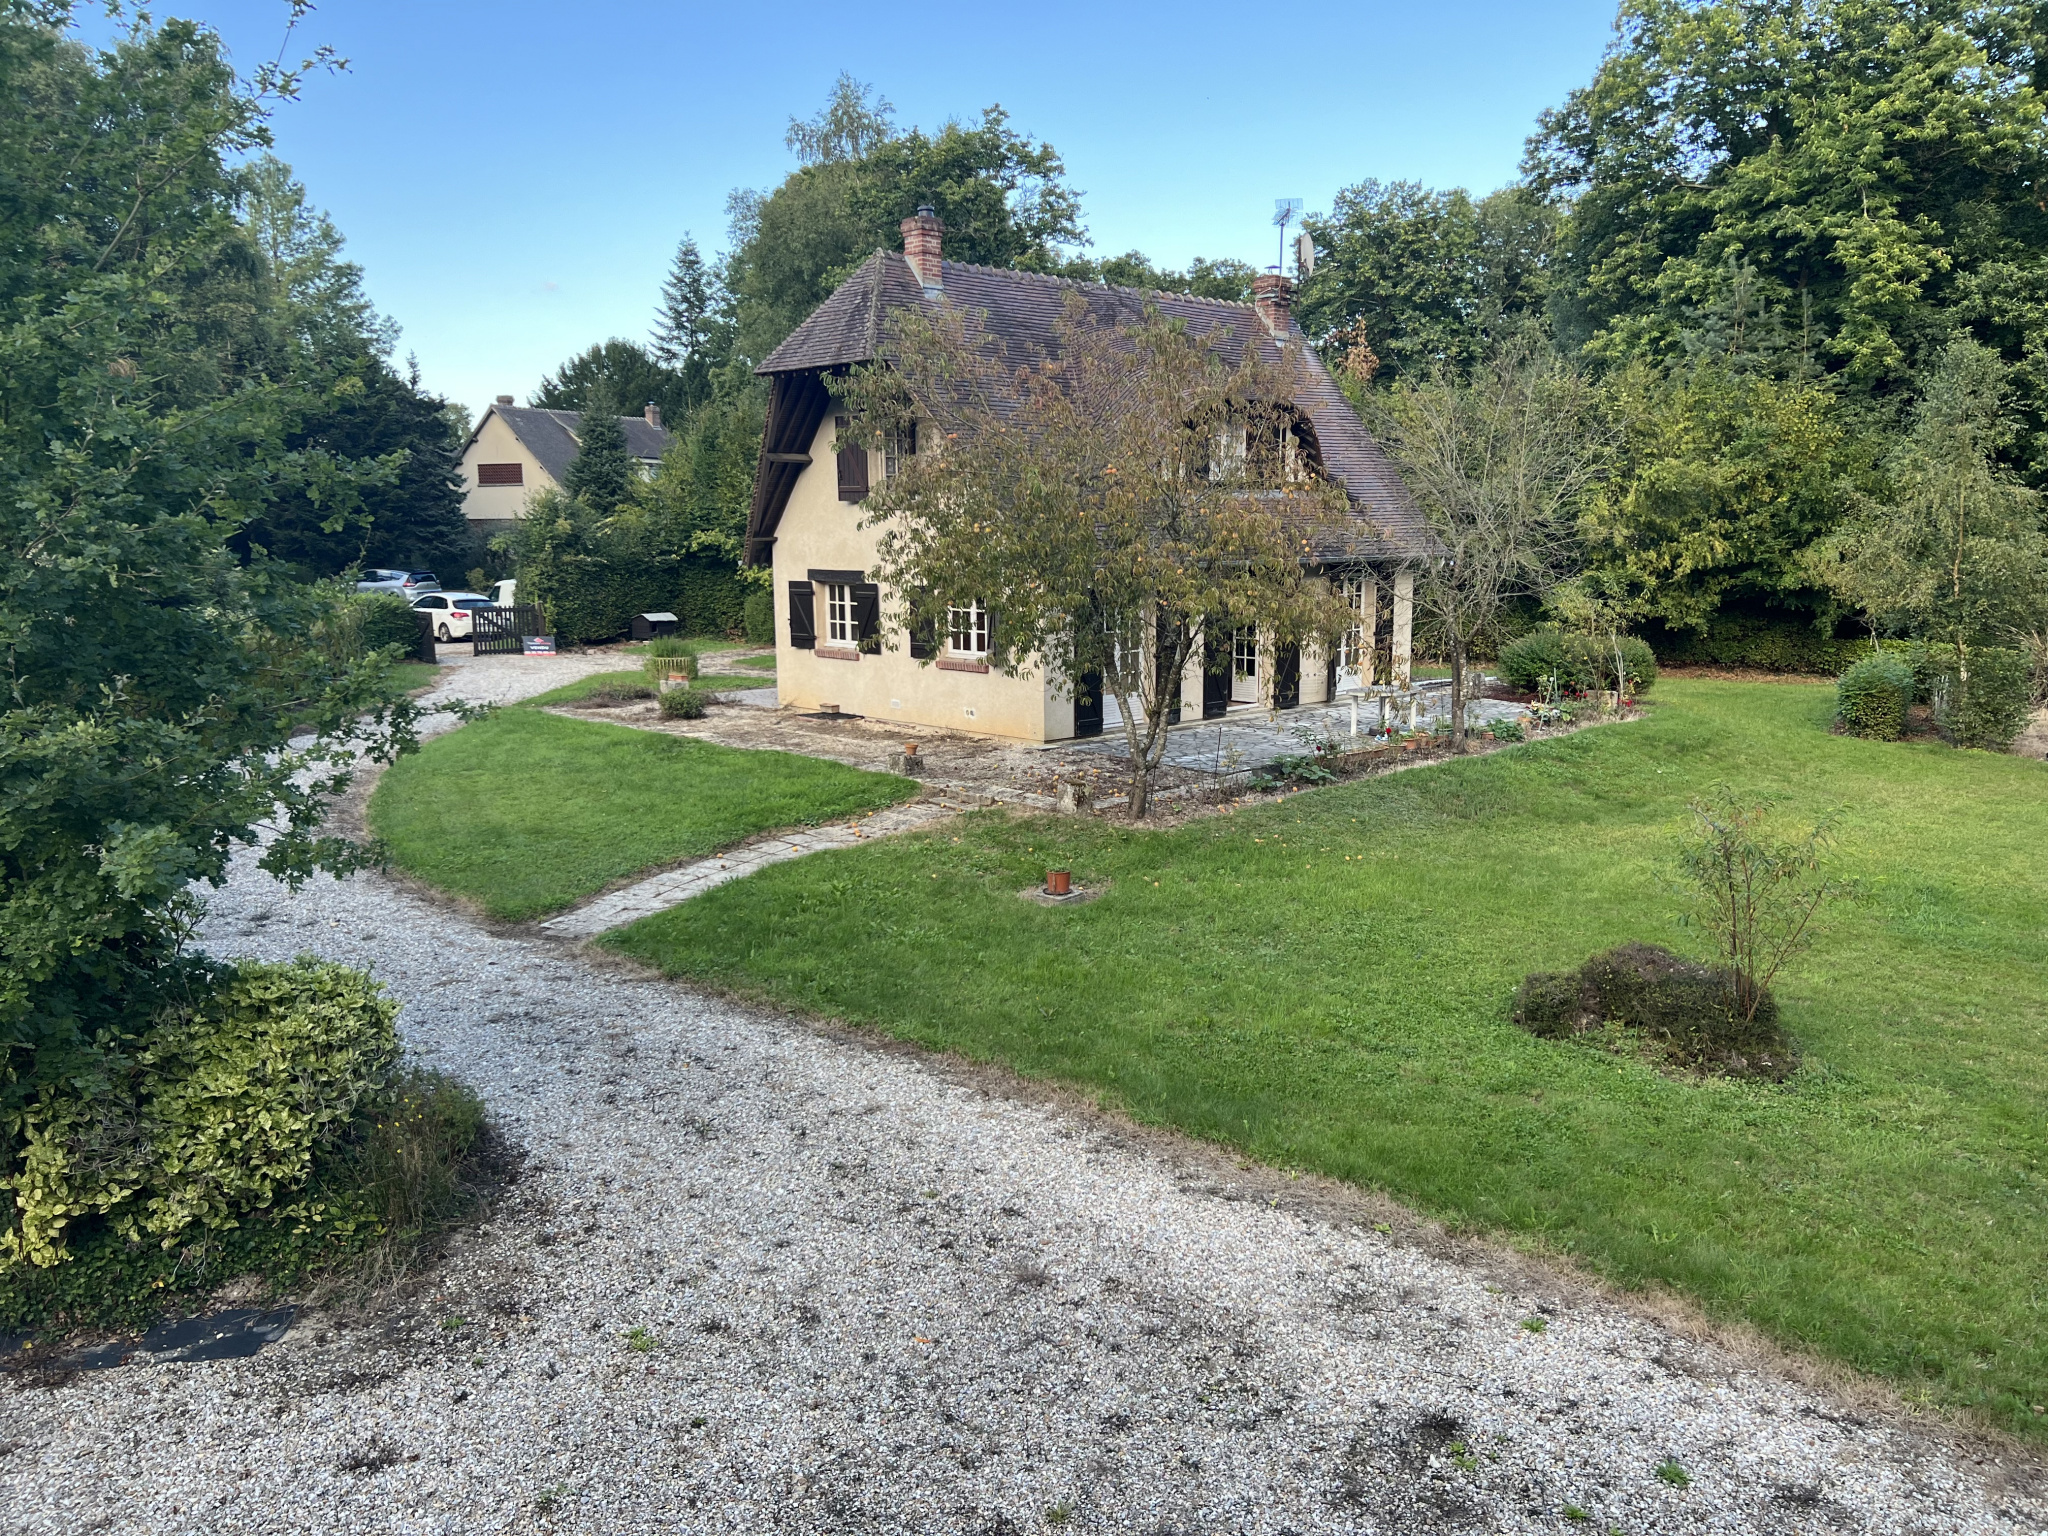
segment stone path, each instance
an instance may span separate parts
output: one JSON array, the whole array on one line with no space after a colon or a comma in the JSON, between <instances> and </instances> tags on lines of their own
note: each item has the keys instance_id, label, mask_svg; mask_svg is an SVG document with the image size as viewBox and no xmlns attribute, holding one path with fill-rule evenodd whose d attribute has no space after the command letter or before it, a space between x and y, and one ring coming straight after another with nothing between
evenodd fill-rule
<instances>
[{"instance_id":1,"label":"stone path","mask_svg":"<svg viewBox=\"0 0 2048 1536\"><path fill-rule=\"evenodd\" d=\"M856 821L766 836L600 896L582 906L540 923L543 930L559 938L586 939L645 917L766 866L816 853L855 845L921 827L954 813L954 806L928 801L920 801L868 814Z\"/></svg>"}]
</instances>

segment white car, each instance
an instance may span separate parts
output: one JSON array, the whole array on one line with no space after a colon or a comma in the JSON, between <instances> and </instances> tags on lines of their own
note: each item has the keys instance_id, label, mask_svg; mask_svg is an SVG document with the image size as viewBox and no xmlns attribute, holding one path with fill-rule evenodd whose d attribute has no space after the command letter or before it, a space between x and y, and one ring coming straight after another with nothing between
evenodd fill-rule
<instances>
[{"instance_id":1,"label":"white car","mask_svg":"<svg viewBox=\"0 0 2048 1536\"><path fill-rule=\"evenodd\" d=\"M417 611L427 613L432 620L436 639L442 643L473 638L473 613L478 610L487 610L495 607L490 598L478 593L457 591L432 593L418 598L410 605Z\"/></svg>"},{"instance_id":2,"label":"white car","mask_svg":"<svg viewBox=\"0 0 2048 1536\"><path fill-rule=\"evenodd\" d=\"M496 606L509 607L516 605L517 579L506 579L496 582L491 586L489 594L491 600Z\"/></svg>"}]
</instances>

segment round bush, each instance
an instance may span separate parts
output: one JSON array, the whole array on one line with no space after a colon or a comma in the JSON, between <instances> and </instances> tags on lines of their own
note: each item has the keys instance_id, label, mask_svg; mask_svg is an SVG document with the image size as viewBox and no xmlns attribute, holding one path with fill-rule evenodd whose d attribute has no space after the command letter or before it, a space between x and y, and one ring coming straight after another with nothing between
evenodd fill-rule
<instances>
[{"instance_id":1,"label":"round bush","mask_svg":"<svg viewBox=\"0 0 2048 1536\"><path fill-rule=\"evenodd\" d=\"M1499 666L1503 679L1515 688L1539 693L1550 686L1553 678L1563 691L1578 692L1616 688L1616 642L1608 638L1565 633L1554 626L1544 625L1505 644L1500 651ZM1619 642L1622 691L1633 694L1648 690L1657 679L1657 663L1649 645L1636 637L1623 637Z\"/></svg>"},{"instance_id":2,"label":"round bush","mask_svg":"<svg viewBox=\"0 0 2048 1536\"><path fill-rule=\"evenodd\" d=\"M1549 686L1554 676L1565 689L1582 688L1588 684L1578 680L1575 659L1567 657L1564 635L1554 626L1545 625L1509 642L1501 648L1499 663L1501 675L1510 686L1527 691L1539 691Z\"/></svg>"},{"instance_id":3,"label":"round bush","mask_svg":"<svg viewBox=\"0 0 2048 1536\"><path fill-rule=\"evenodd\" d=\"M1880 652L1861 659L1846 669L1838 680L1838 715L1846 731L1858 736L1882 740L1895 740L1901 735L1908 705L1915 691L1914 671L1904 659L1887 652Z\"/></svg>"},{"instance_id":4,"label":"round bush","mask_svg":"<svg viewBox=\"0 0 2048 1536\"><path fill-rule=\"evenodd\" d=\"M663 716L670 718L693 719L702 718L715 697L710 691L693 688L676 688L663 692L660 696L659 708Z\"/></svg>"}]
</instances>

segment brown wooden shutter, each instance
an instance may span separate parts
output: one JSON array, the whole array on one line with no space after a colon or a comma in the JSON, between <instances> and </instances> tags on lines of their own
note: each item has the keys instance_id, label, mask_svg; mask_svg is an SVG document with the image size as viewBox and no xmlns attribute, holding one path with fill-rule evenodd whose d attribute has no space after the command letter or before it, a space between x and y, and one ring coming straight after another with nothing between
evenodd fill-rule
<instances>
[{"instance_id":1,"label":"brown wooden shutter","mask_svg":"<svg viewBox=\"0 0 2048 1536\"><path fill-rule=\"evenodd\" d=\"M865 446L841 446L836 454L839 500L851 503L862 501L869 493L869 456ZM850 429L849 418L843 415L835 418L835 431L842 436Z\"/></svg>"},{"instance_id":2,"label":"brown wooden shutter","mask_svg":"<svg viewBox=\"0 0 2048 1536\"><path fill-rule=\"evenodd\" d=\"M921 615L913 611L908 632L909 652L912 659L923 660L935 659L939 654L939 617L932 611L928 609Z\"/></svg>"},{"instance_id":3,"label":"brown wooden shutter","mask_svg":"<svg viewBox=\"0 0 2048 1536\"><path fill-rule=\"evenodd\" d=\"M813 584L808 581L790 581L788 585L789 600L788 615L790 644L795 648L813 649L816 643L816 632Z\"/></svg>"},{"instance_id":4,"label":"brown wooden shutter","mask_svg":"<svg viewBox=\"0 0 2048 1536\"><path fill-rule=\"evenodd\" d=\"M523 463L480 463L477 467L479 487L506 486L517 487L523 485Z\"/></svg>"},{"instance_id":5,"label":"brown wooden shutter","mask_svg":"<svg viewBox=\"0 0 2048 1536\"><path fill-rule=\"evenodd\" d=\"M852 613L856 642L861 650L874 651L879 650L880 613L879 608L879 585L863 582L851 586Z\"/></svg>"}]
</instances>

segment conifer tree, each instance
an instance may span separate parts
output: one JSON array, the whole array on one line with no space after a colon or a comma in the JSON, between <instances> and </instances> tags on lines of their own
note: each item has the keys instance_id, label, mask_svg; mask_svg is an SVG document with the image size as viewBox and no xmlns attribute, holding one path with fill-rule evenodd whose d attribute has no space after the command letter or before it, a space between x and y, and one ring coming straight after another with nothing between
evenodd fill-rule
<instances>
[{"instance_id":1,"label":"conifer tree","mask_svg":"<svg viewBox=\"0 0 2048 1536\"><path fill-rule=\"evenodd\" d=\"M656 360L682 380L685 406L691 410L709 396L715 319L713 281L694 238L684 235L663 285L651 351Z\"/></svg>"},{"instance_id":2,"label":"conifer tree","mask_svg":"<svg viewBox=\"0 0 2048 1536\"><path fill-rule=\"evenodd\" d=\"M565 489L591 511L601 516L611 516L629 497L636 478L636 467L628 454L624 430L613 401L600 393L592 396L582 414L577 429L579 453L568 469Z\"/></svg>"}]
</instances>

